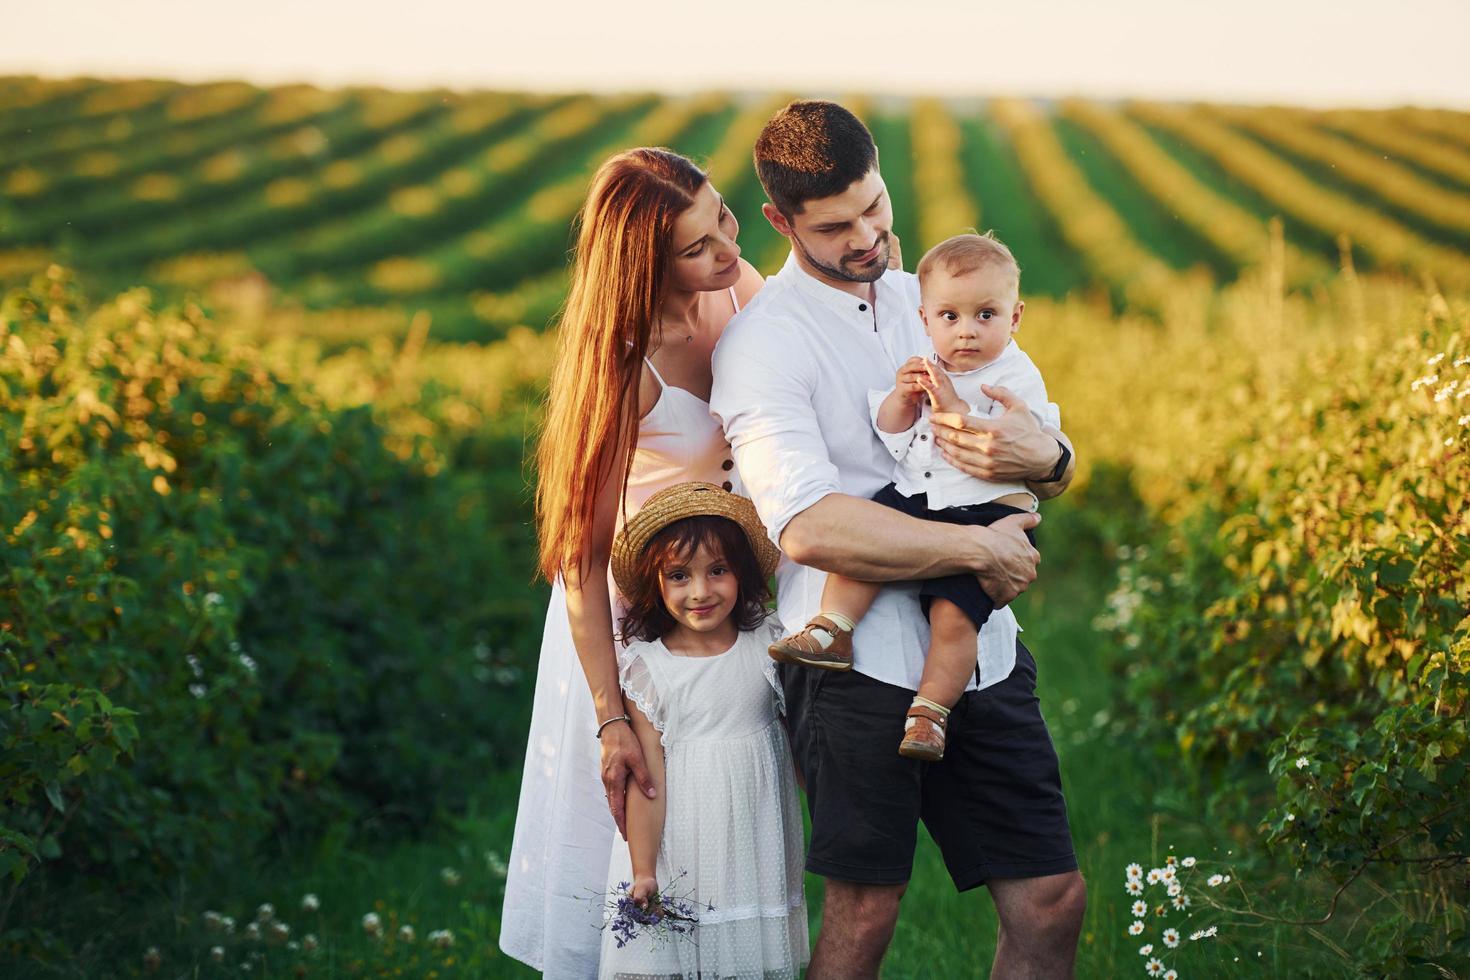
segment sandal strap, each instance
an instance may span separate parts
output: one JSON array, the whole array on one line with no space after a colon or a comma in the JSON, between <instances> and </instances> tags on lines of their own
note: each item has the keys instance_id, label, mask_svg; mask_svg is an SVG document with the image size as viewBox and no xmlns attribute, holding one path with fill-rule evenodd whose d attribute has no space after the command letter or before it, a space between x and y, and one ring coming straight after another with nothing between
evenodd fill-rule
<instances>
[{"instance_id":1,"label":"sandal strap","mask_svg":"<svg viewBox=\"0 0 1470 980\"><path fill-rule=\"evenodd\" d=\"M806 654L820 654L825 652L845 634L851 634L826 617L818 615L809 620L803 629L789 637L785 642L800 649ZM825 645L812 635L814 630L821 630L831 634L832 642Z\"/></svg>"},{"instance_id":2,"label":"sandal strap","mask_svg":"<svg viewBox=\"0 0 1470 980\"><path fill-rule=\"evenodd\" d=\"M939 712L922 704L913 704L906 713L906 718L921 718L933 722L942 732L945 726L946 718Z\"/></svg>"}]
</instances>

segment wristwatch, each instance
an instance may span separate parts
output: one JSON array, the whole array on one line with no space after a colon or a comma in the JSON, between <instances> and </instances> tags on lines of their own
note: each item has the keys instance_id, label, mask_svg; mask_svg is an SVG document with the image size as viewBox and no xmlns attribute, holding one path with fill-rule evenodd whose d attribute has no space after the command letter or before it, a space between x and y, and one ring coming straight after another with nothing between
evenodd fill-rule
<instances>
[{"instance_id":1,"label":"wristwatch","mask_svg":"<svg viewBox=\"0 0 1470 980\"><path fill-rule=\"evenodd\" d=\"M1055 440L1061 449L1061 455L1052 472L1041 482L1048 483L1058 482L1063 477L1072 458L1072 454L1069 448L1060 439Z\"/></svg>"}]
</instances>

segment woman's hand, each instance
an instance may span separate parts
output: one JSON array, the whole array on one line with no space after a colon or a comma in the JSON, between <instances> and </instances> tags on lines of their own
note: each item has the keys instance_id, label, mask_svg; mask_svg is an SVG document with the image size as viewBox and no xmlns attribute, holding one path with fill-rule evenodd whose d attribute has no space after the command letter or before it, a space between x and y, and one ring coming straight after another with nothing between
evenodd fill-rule
<instances>
[{"instance_id":1,"label":"woman's hand","mask_svg":"<svg viewBox=\"0 0 1470 980\"><path fill-rule=\"evenodd\" d=\"M1005 412L1000 417L982 418L949 412L931 415L936 441L945 460L969 475L992 482L1013 482L1036 481L1049 475L1061 452L1058 441L1045 433L1024 402L1005 387L982 386L983 392L1004 406Z\"/></svg>"},{"instance_id":2,"label":"woman's hand","mask_svg":"<svg viewBox=\"0 0 1470 980\"><path fill-rule=\"evenodd\" d=\"M656 797L656 789L649 773L640 743L629 724L622 721L615 721L603 729L601 737L601 775L608 805L620 835L627 840L626 815L626 794L629 775L648 799Z\"/></svg>"},{"instance_id":3,"label":"woman's hand","mask_svg":"<svg viewBox=\"0 0 1470 980\"><path fill-rule=\"evenodd\" d=\"M658 896L658 886L655 876L635 876L630 893L633 900L641 909L648 910Z\"/></svg>"}]
</instances>

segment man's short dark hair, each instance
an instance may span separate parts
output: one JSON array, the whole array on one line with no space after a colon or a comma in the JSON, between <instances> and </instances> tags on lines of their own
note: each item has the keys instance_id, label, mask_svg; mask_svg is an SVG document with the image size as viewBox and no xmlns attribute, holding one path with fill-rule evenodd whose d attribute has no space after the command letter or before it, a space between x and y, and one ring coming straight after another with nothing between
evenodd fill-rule
<instances>
[{"instance_id":1,"label":"man's short dark hair","mask_svg":"<svg viewBox=\"0 0 1470 980\"><path fill-rule=\"evenodd\" d=\"M800 213L807 202L839 194L865 175L877 164L877 150L870 132L854 114L834 102L803 99L789 104L768 121L756 142L754 152L756 171L770 201L787 217Z\"/></svg>"}]
</instances>

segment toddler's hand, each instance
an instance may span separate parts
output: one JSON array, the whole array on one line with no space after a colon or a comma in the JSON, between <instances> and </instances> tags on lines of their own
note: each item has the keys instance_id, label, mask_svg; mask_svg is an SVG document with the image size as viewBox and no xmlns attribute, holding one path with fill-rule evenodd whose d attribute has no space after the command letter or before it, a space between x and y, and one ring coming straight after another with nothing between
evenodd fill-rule
<instances>
[{"instance_id":1,"label":"toddler's hand","mask_svg":"<svg viewBox=\"0 0 1470 980\"><path fill-rule=\"evenodd\" d=\"M924 376L921 383L931 402L932 412L953 412L967 415L969 408L958 396L952 381L946 373L931 362L923 360Z\"/></svg>"},{"instance_id":2,"label":"toddler's hand","mask_svg":"<svg viewBox=\"0 0 1470 980\"><path fill-rule=\"evenodd\" d=\"M912 356L901 365L896 375L895 387L906 404L917 406L928 395L926 387L927 379L926 361L922 356Z\"/></svg>"},{"instance_id":3,"label":"toddler's hand","mask_svg":"<svg viewBox=\"0 0 1470 980\"><path fill-rule=\"evenodd\" d=\"M658 894L658 885L655 877L651 876L635 877L630 894L634 901L640 908L647 910Z\"/></svg>"}]
</instances>

